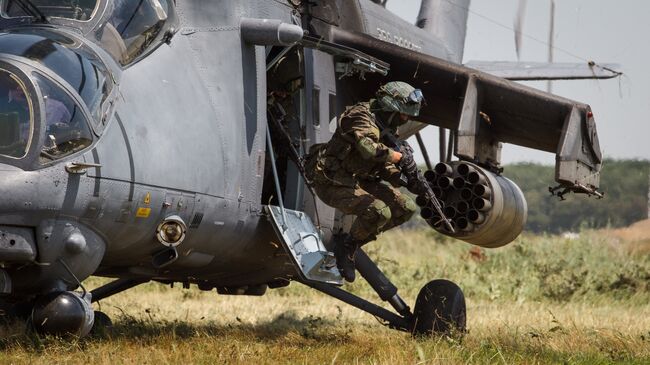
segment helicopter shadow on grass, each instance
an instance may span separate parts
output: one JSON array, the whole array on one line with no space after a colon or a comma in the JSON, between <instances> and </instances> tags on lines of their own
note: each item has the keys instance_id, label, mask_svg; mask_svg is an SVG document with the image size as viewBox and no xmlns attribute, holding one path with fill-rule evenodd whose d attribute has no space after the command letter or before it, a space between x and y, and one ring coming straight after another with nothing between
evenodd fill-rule
<instances>
[{"instance_id":1,"label":"helicopter shadow on grass","mask_svg":"<svg viewBox=\"0 0 650 365\"><path fill-rule=\"evenodd\" d=\"M177 320L173 321L145 320L126 317L120 318L112 328L106 328L99 331L92 337L99 340L120 338L127 339L153 339L171 334L177 339L186 340L201 336L219 337L226 336L239 336L263 342L273 342L290 333L295 333L305 338L317 341L346 341L349 337L351 326L342 325L341 321L334 319L328 319L310 315L305 317L297 315L294 311L288 311L277 316L271 320L254 323L248 323L235 316L233 323L216 323L212 322L200 323L190 323Z\"/></svg>"},{"instance_id":2,"label":"helicopter shadow on grass","mask_svg":"<svg viewBox=\"0 0 650 365\"><path fill-rule=\"evenodd\" d=\"M142 319L126 315L118 317L113 326L94 329L90 335L83 338L73 337L41 336L28 330L24 322L11 319L0 320L0 351L20 347L38 352L53 346L78 346L82 349L88 345L124 340L136 342L140 344L150 344L172 336L175 342L190 341L205 337L219 338L223 337L238 338L264 343L271 343L282 340L286 335L295 334L306 340L325 343L349 343L353 326L337 319L326 319L311 315L304 317L298 315L294 312L288 311L270 320L257 323L248 323L236 317L232 323L217 323L209 321L202 323L190 323L177 320L172 321L160 320L154 318Z\"/></svg>"}]
</instances>

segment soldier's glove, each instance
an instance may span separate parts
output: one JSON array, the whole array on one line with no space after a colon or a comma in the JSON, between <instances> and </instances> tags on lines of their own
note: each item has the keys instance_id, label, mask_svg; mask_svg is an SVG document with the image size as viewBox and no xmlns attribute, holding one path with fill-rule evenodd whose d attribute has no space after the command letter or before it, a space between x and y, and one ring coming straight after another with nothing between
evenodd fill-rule
<instances>
[{"instance_id":1,"label":"soldier's glove","mask_svg":"<svg viewBox=\"0 0 650 365\"><path fill-rule=\"evenodd\" d=\"M405 153L403 157L398 166L402 172L402 178L405 180L406 184L404 184L408 191L416 195L420 195L425 194L428 190L426 185L425 187L426 182L422 180L418 170L416 162L414 161L412 153Z\"/></svg>"},{"instance_id":2,"label":"soldier's glove","mask_svg":"<svg viewBox=\"0 0 650 365\"><path fill-rule=\"evenodd\" d=\"M417 175L417 166L411 154L403 154L402 158L398 164L399 169L408 177L414 176Z\"/></svg>"}]
</instances>

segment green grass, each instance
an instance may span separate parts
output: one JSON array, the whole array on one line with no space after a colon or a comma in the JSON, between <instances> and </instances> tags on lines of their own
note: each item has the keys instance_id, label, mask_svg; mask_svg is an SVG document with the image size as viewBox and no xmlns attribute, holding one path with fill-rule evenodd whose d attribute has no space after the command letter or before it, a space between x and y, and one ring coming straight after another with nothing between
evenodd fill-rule
<instances>
[{"instance_id":1,"label":"green grass","mask_svg":"<svg viewBox=\"0 0 650 365\"><path fill-rule=\"evenodd\" d=\"M158 284L147 284L103 301L100 308L113 318L115 325L112 330L84 339L41 338L25 334L23 323L13 323L0 327L0 363L90 363L94 364L175 363L260 363L463 364L523 363L528 364L650 364L650 256L633 253L627 243L613 240L597 232L584 232L578 239L525 235L508 247L471 254L470 245L446 239L427 231L391 231L367 247L368 251L400 289L400 294L412 304L421 286L431 279L446 278L457 282L466 293L468 309L468 333L461 339L442 338L414 339L408 335L385 328L371 316L296 283L286 288L272 290L264 297L232 297L191 289L171 288ZM376 294L360 280L346 288L377 303ZM99 285L104 279L92 278L86 283L91 287Z\"/></svg>"}]
</instances>

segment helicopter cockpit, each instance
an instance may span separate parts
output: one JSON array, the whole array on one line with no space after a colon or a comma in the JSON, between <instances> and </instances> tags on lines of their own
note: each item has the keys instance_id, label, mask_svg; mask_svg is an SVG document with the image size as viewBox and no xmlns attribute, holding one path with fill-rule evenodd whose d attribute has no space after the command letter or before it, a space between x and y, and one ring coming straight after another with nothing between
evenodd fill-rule
<instances>
[{"instance_id":1,"label":"helicopter cockpit","mask_svg":"<svg viewBox=\"0 0 650 365\"><path fill-rule=\"evenodd\" d=\"M130 65L153 51L159 46L170 39L176 30L177 22L173 0L142 0L136 1L128 0L115 0L108 12L110 16L105 21L98 25L95 35L98 42L113 58L123 66Z\"/></svg>"},{"instance_id":2,"label":"helicopter cockpit","mask_svg":"<svg viewBox=\"0 0 650 365\"><path fill-rule=\"evenodd\" d=\"M0 95L5 96L0 99L2 103L0 107L3 111L0 115L0 154L10 158L21 158L25 156L29 149L32 135L34 114L32 100L26 97L28 93L25 85L16 75L9 71L0 69Z\"/></svg>"},{"instance_id":3,"label":"helicopter cockpit","mask_svg":"<svg viewBox=\"0 0 650 365\"><path fill-rule=\"evenodd\" d=\"M91 145L95 136L99 136L104 128L111 105L110 101L114 87L114 82L109 72L94 52L82 43L60 32L48 28L31 27L8 30L0 33L0 161L26 169L35 169L76 153L85 149Z\"/></svg>"},{"instance_id":4,"label":"helicopter cockpit","mask_svg":"<svg viewBox=\"0 0 650 365\"><path fill-rule=\"evenodd\" d=\"M82 21L87 21L91 19L97 9L99 4L99 0L77 0L73 1L67 0L33 0L29 1L11 0L6 0L3 8L5 16L12 17L39 16L52 17Z\"/></svg>"},{"instance_id":5,"label":"helicopter cockpit","mask_svg":"<svg viewBox=\"0 0 650 365\"><path fill-rule=\"evenodd\" d=\"M31 170L36 169L77 153L88 148L104 129L114 105L119 67L128 67L142 59L173 36L178 24L173 0L0 0L0 53L0 162ZM79 38L77 31L85 35ZM109 61L108 55L116 62Z\"/></svg>"},{"instance_id":6,"label":"helicopter cockpit","mask_svg":"<svg viewBox=\"0 0 650 365\"><path fill-rule=\"evenodd\" d=\"M65 26L76 29L98 44L106 51L122 66L129 66L152 52L159 46L169 40L177 30L178 21L175 11L174 0L10 0L0 0L1 5L0 29L18 25L49 24Z\"/></svg>"}]
</instances>

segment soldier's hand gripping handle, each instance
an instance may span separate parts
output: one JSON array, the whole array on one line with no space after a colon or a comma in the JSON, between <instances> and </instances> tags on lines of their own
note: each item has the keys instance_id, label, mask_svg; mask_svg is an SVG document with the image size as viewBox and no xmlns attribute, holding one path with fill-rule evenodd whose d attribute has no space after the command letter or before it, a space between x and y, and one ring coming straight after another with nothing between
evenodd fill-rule
<instances>
[{"instance_id":1,"label":"soldier's hand gripping handle","mask_svg":"<svg viewBox=\"0 0 650 365\"><path fill-rule=\"evenodd\" d=\"M409 191L419 195L425 195L435 210L441 218L447 228L453 233L455 233L453 226L442 210L442 208L431 188L418 169L413 157L413 151L407 141L399 141L393 134L388 131L379 123L380 127L387 132L382 134L382 138L387 146L391 147L398 153L400 153L401 157L396 164L406 178L406 186Z\"/></svg>"},{"instance_id":2,"label":"soldier's hand gripping handle","mask_svg":"<svg viewBox=\"0 0 650 365\"><path fill-rule=\"evenodd\" d=\"M403 155L401 152L393 150L392 155L391 163L396 165L402 160L403 156Z\"/></svg>"},{"instance_id":3,"label":"soldier's hand gripping handle","mask_svg":"<svg viewBox=\"0 0 650 365\"><path fill-rule=\"evenodd\" d=\"M447 228L453 233L455 233L455 231L449 220L442 211L442 208L430 186L417 167L417 165L413 157L413 151L409 144L405 141L402 141L399 146L403 156L399 162L398 166L407 179L407 189L411 192L418 195L423 195L427 197L433 207L441 218Z\"/></svg>"}]
</instances>

